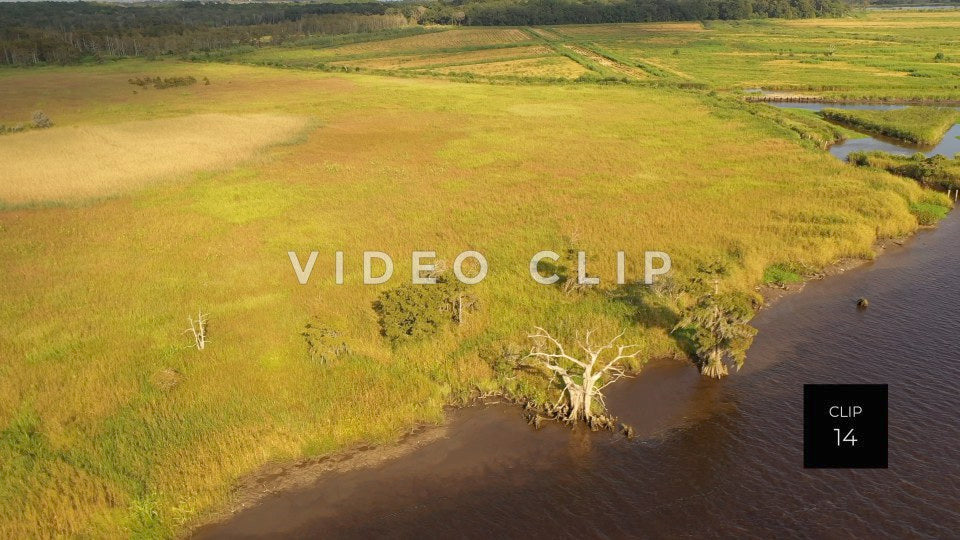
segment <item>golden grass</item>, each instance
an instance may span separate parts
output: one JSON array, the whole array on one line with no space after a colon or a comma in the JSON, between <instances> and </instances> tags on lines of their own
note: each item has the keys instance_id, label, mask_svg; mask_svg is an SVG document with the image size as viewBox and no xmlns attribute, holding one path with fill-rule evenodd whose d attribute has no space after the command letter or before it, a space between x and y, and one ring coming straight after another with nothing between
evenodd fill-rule
<instances>
[{"instance_id":1,"label":"golden grass","mask_svg":"<svg viewBox=\"0 0 960 540\"><path fill-rule=\"evenodd\" d=\"M680 32L701 32L706 31L700 22L664 22L662 23L631 23L609 24L573 25L556 26L551 28L559 31L566 35L577 37L589 35L628 36L634 34Z\"/></svg>"},{"instance_id":2,"label":"golden grass","mask_svg":"<svg viewBox=\"0 0 960 540\"><path fill-rule=\"evenodd\" d=\"M401 51L426 52L430 50L502 45L530 41L531 37L519 29L511 28L464 28L381 41L365 42L321 50L325 56L344 56L363 55L375 53L393 53Z\"/></svg>"},{"instance_id":3,"label":"golden grass","mask_svg":"<svg viewBox=\"0 0 960 540\"><path fill-rule=\"evenodd\" d=\"M521 59L499 62L489 62L476 64L431 68L431 71L447 74L454 73L469 73L486 76L522 76L568 78L574 79L590 71L570 58L559 56Z\"/></svg>"},{"instance_id":4,"label":"golden grass","mask_svg":"<svg viewBox=\"0 0 960 540\"><path fill-rule=\"evenodd\" d=\"M869 18L808 19L783 20L782 25L792 27L848 28L864 28L881 29L885 28L898 29L943 28L952 28L956 27L955 19L958 15L958 11L944 10L943 11L888 13L871 13Z\"/></svg>"},{"instance_id":5,"label":"golden grass","mask_svg":"<svg viewBox=\"0 0 960 540\"><path fill-rule=\"evenodd\" d=\"M523 347L532 325L545 325L560 335L588 326L607 333L626 328L628 341L642 344L644 358L680 352L669 331L672 306L611 301L615 250L628 252L628 277L636 277L635 258L647 248L668 251L679 274L694 272L698 262L722 259L731 267L722 288L751 291L770 264L796 262L818 267L848 256L870 256L875 238L906 234L918 227L910 205L944 199L903 178L849 166L799 143L796 134L704 92L621 85L489 85L225 65L140 61L2 73L0 118L17 118L41 107L61 125L91 126L208 114L300 116L320 123L295 144L267 148L259 159L198 176L191 182L164 182L83 206L0 211L0 537L163 537L182 533L229 497L231 482L272 461L329 453L361 441L384 442L419 421L440 421L444 404L496 386L484 352L505 345ZM407 252L435 248L447 261L466 248L483 251L491 262L490 276L473 290L482 308L464 324L426 341L394 349L380 337L371 302L411 272ZM577 297L531 283L525 265L537 250L576 248L590 252L590 269L607 288ZM311 360L300 334L306 322L318 319L340 333L354 353L323 365ZM126 77L140 73L208 75L214 84L175 92L131 92ZM395 255L396 277L385 288L360 285L358 257L367 248ZM188 348L181 331L197 308L210 314L211 345L201 353ZM308 286L297 285L285 253L319 250L318 271ZM334 250L347 251L346 284L335 285L330 271ZM110 162L90 160L82 169L93 176L109 173ZM545 398L541 380L530 379L530 394Z\"/></svg>"},{"instance_id":6,"label":"golden grass","mask_svg":"<svg viewBox=\"0 0 960 540\"><path fill-rule=\"evenodd\" d=\"M0 203L11 204L65 200L110 195L164 179L197 171L234 165L264 147L290 138L307 124L303 118L275 115L196 114L182 117L123 122L105 125L56 127L4 136L0 149Z\"/></svg>"},{"instance_id":7,"label":"golden grass","mask_svg":"<svg viewBox=\"0 0 960 540\"><path fill-rule=\"evenodd\" d=\"M475 50L448 54L425 54L392 56L358 60L349 60L331 63L331 65L345 65L376 69L427 68L437 66L443 66L455 64L462 65L499 60L499 59L523 57L536 57L554 54L551 48L540 45Z\"/></svg>"},{"instance_id":8,"label":"golden grass","mask_svg":"<svg viewBox=\"0 0 960 540\"><path fill-rule=\"evenodd\" d=\"M773 60L768 60L765 64L774 69L785 68L803 70L835 70L843 74L860 73L878 76L891 76L898 77L907 76L908 74L904 72L896 72L870 66L858 65L841 61L804 62L799 60L789 59L777 59Z\"/></svg>"}]
</instances>

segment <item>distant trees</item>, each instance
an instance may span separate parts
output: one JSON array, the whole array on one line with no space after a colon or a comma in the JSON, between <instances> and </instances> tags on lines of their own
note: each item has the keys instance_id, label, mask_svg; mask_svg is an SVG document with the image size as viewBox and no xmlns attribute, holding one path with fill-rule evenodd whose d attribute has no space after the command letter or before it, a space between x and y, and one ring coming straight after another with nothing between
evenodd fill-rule
<instances>
[{"instance_id":1,"label":"distant trees","mask_svg":"<svg viewBox=\"0 0 960 540\"><path fill-rule=\"evenodd\" d=\"M602 2L578 0L480 0L463 2L440 2L431 5L424 18L428 22L455 24L454 13L461 10L465 13L464 23L470 25L522 25L673 21L690 20L741 19L764 17L798 18L841 15L847 8L841 0L613 0Z\"/></svg>"},{"instance_id":2,"label":"distant trees","mask_svg":"<svg viewBox=\"0 0 960 540\"><path fill-rule=\"evenodd\" d=\"M78 62L86 58L101 59L107 57L150 56L210 51L241 45L276 44L292 39L319 34L343 34L395 29L410 24L407 17L397 9L378 2L347 4L324 3L320 4L239 4L184 2L166 4L125 6L82 2L0 3L0 64L25 65L48 63L66 64Z\"/></svg>"},{"instance_id":3,"label":"distant trees","mask_svg":"<svg viewBox=\"0 0 960 540\"><path fill-rule=\"evenodd\" d=\"M243 45L281 44L292 39L321 34L346 34L394 29L413 24L520 25L732 19L759 17L806 17L842 15L847 6L839 0L427 0L403 2L311 3L216 3L188 2L124 5L84 2L38 2L0 3L0 64L25 65L48 63L75 63L84 59L206 52Z\"/></svg>"}]
</instances>

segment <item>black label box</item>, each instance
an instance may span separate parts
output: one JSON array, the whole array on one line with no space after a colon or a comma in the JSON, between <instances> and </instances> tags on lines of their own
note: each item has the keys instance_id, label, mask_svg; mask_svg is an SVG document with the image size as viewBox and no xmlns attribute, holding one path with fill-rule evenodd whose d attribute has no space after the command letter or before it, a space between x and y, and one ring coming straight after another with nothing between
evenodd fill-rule
<instances>
[{"instance_id":1,"label":"black label box","mask_svg":"<svg viewBox=\"0 0 960 540\"><path fill-rule=\"evenodd\" d=\"M888 468L888 384L855 385L829 384L806 384L804 388L804 468Z\"/></svg>"}]
</instances>

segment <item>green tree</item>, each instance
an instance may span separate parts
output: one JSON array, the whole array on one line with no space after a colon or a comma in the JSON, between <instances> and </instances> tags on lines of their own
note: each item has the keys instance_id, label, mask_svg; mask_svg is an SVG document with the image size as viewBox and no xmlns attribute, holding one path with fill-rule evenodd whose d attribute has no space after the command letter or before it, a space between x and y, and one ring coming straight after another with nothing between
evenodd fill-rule
<instances>
[{"instance_id":1,"label":"green tree","mask_svg":"<svg viewBox=\"0 0 960 540\"><path fill-rule=\"evenodd\" d=\"M757 330L747 324L754 314L753 303L749 297L740 293L714 293L701 296L698 302L684 310L681 318L672 331L687 330L695 347L701 373L706 376L720 378L729 373L724 359L730 357L738 370L742 367L747 351L753 340Z\"/></svg>"},{"instance_id":2,"label":"green tree","mask_svg":"<svg viewBox=\"0 0 960 540\"><path fill-rule=\"evenodd\" d=\"M452 323L461 324L465 322L467 312L476 310L478 306L477 299L466 291L466 287L457 280L450 280L445 276L438 276L435 284L421 285L408 284L383 292L374 304L374 308L378 315L382 335L395 344L410 341L415 341L436 334Z\"/></svg>"}]
</instances>

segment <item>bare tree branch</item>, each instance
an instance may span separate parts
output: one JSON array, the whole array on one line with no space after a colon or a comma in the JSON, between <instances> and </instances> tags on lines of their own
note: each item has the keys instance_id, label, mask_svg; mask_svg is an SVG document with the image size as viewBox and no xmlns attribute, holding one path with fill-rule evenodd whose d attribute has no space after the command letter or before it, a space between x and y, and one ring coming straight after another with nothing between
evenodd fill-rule
<instances>
[{"instance_id":1,"label":"bare tree branch","mask_svg":"<svg viewBox=\"0 0 960 540\"><path fill-rule=\"evenodd\" d=\"M606 407L601 391L610 384L628 375L622 364L628 360L635 359L641 351L640 345L615 345L623 335L623 331L603 345L594 343L594 330L587 331L581 340L578 334L575 340L576 344L586 355L586 359L579 359L568 354L561 343L541 327L536 327L536 332L528 336L536 342L526 358L534 359L539 366L560 377L564 385L557 406L566 398L570 406L567 421L583 420L589 423L593 421L592 405L594 401L602 408ZM601 361L601 357L608 351L612 351L617 346L616 353L611 360ZM598 388L597 383L605 377L607 378Z\"/></svg>"}]
</instances>

